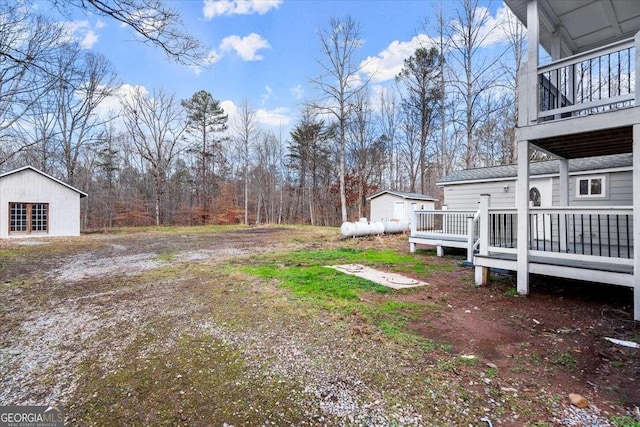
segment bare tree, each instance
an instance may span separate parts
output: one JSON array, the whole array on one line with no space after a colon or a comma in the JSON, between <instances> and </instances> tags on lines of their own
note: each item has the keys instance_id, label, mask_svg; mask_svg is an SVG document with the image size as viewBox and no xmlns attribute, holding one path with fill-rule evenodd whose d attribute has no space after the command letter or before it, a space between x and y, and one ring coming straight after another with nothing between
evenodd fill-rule
<instances>
[{"instance_id":1,"label":"bare tree","mask_svg":"<svg viewBox=\"0 0 640 427\"><path fill-rule=\"evenodd\" d=\"M0 161L0 165L13 155L31 145L43 141L39 138L23 138L14 132L19 128L15 125L27 114L31 113L34 105L52 89L57 82L57 77L46 70L46 65L54 61L61 43L62 31L60 26L49 22L40 16L29 14L20 2L2 1L0 5L0 140L4 153Z\"/></svg>"},{"instance_id":2,"label":"bare tree","mask_svg":"<svg viewBox=\"0 0 640 427\"><path fill-rule=\"evenodd\" d=\"M244 224L248 226L249 222L248 214L249 208L249 176L252 151L259 133L259 129L257 124L255 111L251 108L246 98L239 107L237 115L233 124L232 132L235 136L235 140L237 148L241 161L242 174L243 178L244 208Z\"/></svg>"},{"instance_id":3,"label":"bare tree","mask_svg":"<svg viewBox=\"0 0 640 427\"><path fill-rule=\"evenodd\" d=\"M140 36L143 43L151 44L158 47L166 53L169 58L180 63L191 65L202 65L202 61L207 53L201 42L189 33L183 23L180 13L176 10L167 6L162 0L50 0L61 12L69 15L70 9L80 9L88 13L93 13L103 17L110 18L131 28L136 34Z\"/></svg>"},{"instance_id":4,"label":"bare tree","mask_svg":"<svg viewBox=\"0 0 640 427\"><path fill-rule=\"evenodd\" d=\"M324 29L320 32L321 50L324 60L318 61L323 71L320 76L312 80L321 92L322 96L318 103L311 104L312 107L329 114L337 120L337 130L339 166L339 179L342 222L348 220L345 180L345 164L346 136L348 120L352 107L351 102L352 98L365 88L368 82L361 83L358 76L362 67L357 65L354 56L356 51L362 44L359 25L350 16L343 18L330 18L329 27Z\"/></svg>"},{"instance_id":5,"label":"bare tree","mask_svg":"<svg viewBox=\"0 0 640 427\"><path fill-rule=\"evenodd\" d=\"M50 92L53 97L55 105L56 134L61 150L62 157L61 161L65 171L65 178L68 183L75 185L75 175L79 156L88 144L95 143L100 133L104 130L104 126L111 118L97 115L97 108L106 98L112 94L116 83L115 73L106 57L96 53L86 53L74 44L68 44L50 71L58 77L59 84Z\"/></svg>"},{"instance_id":6,"label":"bare tree","mask_svg":"<svg viewBox=\"0 0 640 427\"><path fill-rule=\"evenodd\" d=\"M180 144L186 127L182 109L173 94L168 94L162 90L156 90L149 96L141 88L136 88L131 99L122 99L124 119L134 145L140 156L150 164L151 172L154 182L155 225L161 225L167 216L164 207L164 201L166 190L167 176L171 166L172 162L181 149Z\"/></svg>"},{"instance_id":7,"label":"bare tree","mask_svg":"<svg viewBox=\"0 0 640 427\"><path fill-rule=\"evenodd\" d=\"M353 100L353 106L348 131L348 153L350 169L356 191L355 198L358 217L366 216L365 209L367 192L378 188L377 184L371 181L376 171L380 171L384 164L385 157L384 140L377 138L372 108L369 103L369 92L365 90L358 93Z\"/></svg>"},{"instance_id":8,"label":"bare tree","mask_svg":"<svg viewBox=\"0 0 640 427\"><path fill-rule=\"evenodd\" d=\"M398 190L400 187L399 155L397 147L397 141L398 109L395 92L387 93L381 92L379 100L379 108L378 127L381 133L380 140L383 141L386 147L387 171L387 176L384 185L389 186L390 188Z\"/></svg>"},{"instance_id":9,"label":"bare tree","mask_svg":"<svg viewBox=\"0 0 640 427\"><path fill-rule=\"evenodd\" d=\"M491 15L488 7L479 7L479 0L460 0L459 6L456 10L456 16L449 27L449 32L448 36L451 46L449 58L455 63L456 69L451 74L450 81L454 90L461 100L461 107L455 118L465 130L464 164L468 169L476 166L476 156L480 150L474 138L474 133L481 124L499 109L492 106L487 109L482 108L482 97L495 88L497 83L501 78L502 72L497 66L505 52L490 56L479 52L495 29L487 29L487 25Z\"/></svg>"}]
</instances>

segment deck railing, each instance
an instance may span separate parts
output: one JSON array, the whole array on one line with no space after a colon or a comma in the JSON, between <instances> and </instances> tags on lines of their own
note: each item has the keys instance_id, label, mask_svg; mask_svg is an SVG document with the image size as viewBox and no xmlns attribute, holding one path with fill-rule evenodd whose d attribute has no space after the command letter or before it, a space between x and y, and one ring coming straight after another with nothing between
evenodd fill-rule
<instances>
[{"instance_id":1,"label":"deck railing","mask_svg":"<svg viewBox=\"0 0 640 427\"><path fill-rule=\"evenodd\" d=\"M635 92L635 46L634 39L630 38L607 46L555 61L547 65L538 68L538 107L537 116L539 121L544 121L567 117L592 114L630 106L634 104Z\"/></svg>"},{"instance_id":2,"label":"deck railing","mask_svg":"<svg viewBox=\"0 0 640 427\"><path fill-rule=\"evenodd\" d=\"M479 211L463 210L421 210L414 211L411 226L411 236L418 237L422 237L426 239L446 241L448 240L467 241L467 258L471 262L474 251L478 248L479 240L479 231L478 227Z\"/></svg>"},{"instance_id":3,"label":"deck railing","mask_svg":"<svg viewBox=\"0 0 640 427\"><path fill-rule=\"evenodd\" d=\"M531 207L529 213L529 239L527 246L531 255L559 258L589 260L630 264L633 260L633 209L629 207L557 207L549 208ZM517 210L513 208L482 208L481 202L480 225L480 254L500 253L515 254L518 246L517 235Z\"/></svg>"},{"instance_id":4,"label":"deck railing","mask_svg":"<svg viewBox=\"0 0 640 427\"><path fill-rule=\"evenodd\" d=\"M554 208L530 208L529 235L529 249L535 251L589 255L626 260L633 259L633 209L629 207L586 207L582 208L568 207L556 207Z\"/></svg>"},{"instance_id":5,"label":"deck railing","mask_svg":"<svg viewBox=\"0 0 640 427\"><path fill-rule=\"evenodd\" d=\"M475 215L477 211L457 210L422 210L414 212L414 221L412 221L412 235L428 234L430 235L437 234L443 236L462 238L466 238L468 234L468 223L467 219Z\"/></svg>"}]
</instances>

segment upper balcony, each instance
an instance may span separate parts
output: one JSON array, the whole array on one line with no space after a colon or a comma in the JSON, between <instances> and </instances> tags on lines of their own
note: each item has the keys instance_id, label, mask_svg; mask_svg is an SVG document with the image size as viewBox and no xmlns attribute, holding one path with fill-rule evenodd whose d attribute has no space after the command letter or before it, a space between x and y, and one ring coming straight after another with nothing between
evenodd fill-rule
<instances>
[{"instance_id":1,"label":"upper balcony","mask_svg":"<svg viewBox=\"0 0 640 427\"><path fill-rule=\"evenodd\" d=\"M632 38L583 53L564 58L538 68L537 73L538 101L536 111L538 123L564 118L590 115L635 106L635 64L636 46Z\"/></svg>"},{"instance_id":2,"label":"upper balcony","mask_svg":"<svg viewBox=\"0 0 640 427\"><path fill-rule=\"evenodd\" d=\"M518 139L531 141L550 152L566 158L618 153L631 151L631 125L640 122L640 96L636 91L636 76L640 71L640 1L612 0L504 0L527 28L527 61L519 71L519 97ZM551 56L551 62L542 66L539 62L541 47Z\"/></svg>"}]
</instances>

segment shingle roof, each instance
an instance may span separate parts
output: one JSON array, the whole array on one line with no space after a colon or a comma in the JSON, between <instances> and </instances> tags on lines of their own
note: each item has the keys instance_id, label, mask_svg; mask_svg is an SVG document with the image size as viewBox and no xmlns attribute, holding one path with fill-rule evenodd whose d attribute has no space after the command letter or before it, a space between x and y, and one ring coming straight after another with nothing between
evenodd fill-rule
<instances>
[{"instance_id":1,"label":"shingle roof","mask_svg":"<svg viewBox=\"0 0 640 427\"><path fill-rule=\"evenodd\" d=\"M367 197L367 201L380 196L384 194L391 194L407 199L426 201L437 201L438 199L419 193L402 192L398 191L384 190L377 193Z\"/></svg>"},{"instance_id":2,"label":"shingle roof","mask_svg":"<svg viewBox=\"0 0 640 427\"><path fill-rule=\"evenodd\" d=\"M436 183L444 185L458 182L471 181L488 181L501 178L513 178L517 177L517 164L471 169L462 170L449 174ZM569 159L569 172L595 171L605 169L631 167L633 164L631 153L575 159ZM530 163L530 175L534 176L536 175L559 174L559 160L551 160L549 161L540 161Z\"/></svg>"}]
</instances>

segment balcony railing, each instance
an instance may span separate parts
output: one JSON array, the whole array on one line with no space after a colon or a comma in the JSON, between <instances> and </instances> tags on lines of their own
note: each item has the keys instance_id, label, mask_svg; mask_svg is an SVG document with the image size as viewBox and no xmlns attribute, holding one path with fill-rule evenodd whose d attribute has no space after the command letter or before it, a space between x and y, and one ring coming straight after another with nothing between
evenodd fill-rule
<instances>
[{"instance_id":1,"label":"balcony railing","mask_svg":"<svg viewBox=\"0 0 640 427\"><path fill-rule=\"evenodd\" d=\"M555 61L538 69L538 100L537 117L539 122L568 117L593 114L628 107L634 105L635 91L635 40L631 38L594 50Z\"/></svg>"}]
</instances>

